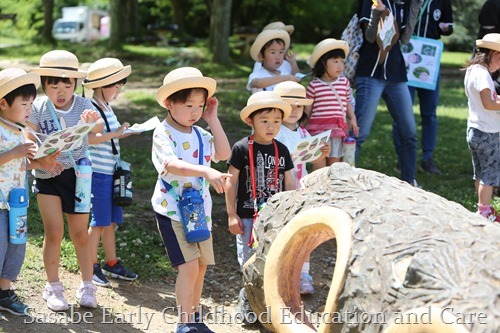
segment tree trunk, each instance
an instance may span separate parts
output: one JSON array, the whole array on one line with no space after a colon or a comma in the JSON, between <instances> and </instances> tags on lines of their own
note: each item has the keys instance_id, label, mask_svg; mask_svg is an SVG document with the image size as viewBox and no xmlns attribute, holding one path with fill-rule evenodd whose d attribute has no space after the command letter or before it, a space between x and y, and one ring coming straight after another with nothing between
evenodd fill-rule
<instances>
[{"instance_id":1,"label":"tree trunk","mask_svg":"<svg viewBox=\"0 0 500 333\"><path fill-rule=\"evenodd\" d=\"M232 0L214 0L212 6L210 24L210 35L209 39L210 43L209 47L212 53L214 62L219 63L227 63L229 60L229 39L231 20L231 12Z\"/></svg>"},{"instance_id":2,"label":"tree trunk","mask_svg":"<svg viewBox=\"0 0 500 333\"><path fill-rule=\"evenodd\" d=\"M178 32L182 35L186 34L185 33L184 16L183 0L170 0L172 1L173 11L173 20L175 24L177 24L178 28Z\"/></svg>"},{"instance_id":3,"label":"tree trunk","mask_svg":"<svg viewBox=\"0 0 500 333\"><path fill-rule=\"evenodd\" d=\"M52 42L53 40L52 33L52 29L54 21L53 16L54 4L54 0L43 0L44 14L44 25L42 33L42 38L47 41Z\"/></svg>"},{"instance_id":4,"label":"tree trunk","mask_svg":"<svg viewBox=\"0 0 500 333\"><path fill-rule=\"evenodd\" d=\"M132 36L137 37L139 33L138 22L138 15L139 11L138 6L138 0L128 0L127 3L127 21L126 28L126 36Z\"/></svg>"},{"instance_id":5,"label":"tree trunk","mask_svg":"<svg viewBox=\"0 0 500 333\"><path fill-rule=\"evenodd\" d=\"M395 178L372 171L353 168L345 163L336 163L328 168L323 168L302 179L302 189L279 193L271 198L261 212L254 226L258 244L254 255L244 266L243 277L248 298L253 310L267 328L275 332L330 332L355 333L437 332L441 333L462 332L489 333L500 332L500 319L498 285L500 276L498 242L500 238L500 226L440 196L413 187ZM325 308L307 313L303 310L299 290L300 272L305 259L317 245L335 236L336 242L333 276L330 288L319 288L314 297L321 299L327 296ZM322 269L329 269L321 261Z\"/></svg>"},{"instance_id":6,"label":"tree trunk","mask_svg":"<svg viewBox=\"0 0 500 333\"><path fill-rule=\"evenodd\" d=\"M127 24L126 20L127 16L123 6L120 0L110 0L110 22L111 26L110 31L109 46L111 50L120 50L124 42L126 32L123 26L126 26Z\"/></svg>"}]
</instances>

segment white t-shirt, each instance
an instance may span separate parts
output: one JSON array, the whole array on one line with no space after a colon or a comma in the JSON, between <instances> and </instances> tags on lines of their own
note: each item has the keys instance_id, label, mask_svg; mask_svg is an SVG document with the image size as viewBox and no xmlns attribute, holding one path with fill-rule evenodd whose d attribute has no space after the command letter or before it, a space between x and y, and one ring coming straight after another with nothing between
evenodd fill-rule
<instances>
[{"instance_id":1,"label":"white t-shirt","mask_svg":"<svg viewBox=\"0 0 500 333\"><path fill-rule=\"evenodd\" d=\"M289 128L282 124L278 133L275 138L277 140L284 144L289 150L291 154L295 148L300 140L306 137L309 137L310 135L305 128L299 128L295 130L290 130ZM300 179L307 175L306 163L294 163L294 168L292 171L292 175L296 181L297 188L300 188Z\"/></svg>"},{"instance_id":2,"label":"white t-shirt","mask_svg":"<svg viewBox=\"0 0 500 333\"><path fill-rule=\"evenodd\" d=\"M494 111L485 109L481 101L480 92L485 89L490 89L492 99L497 101L497 96L494 84L490 74L486 67L480 64L476 64L469 67L466 72L464 80L465 92L468 98L469 116L467 126L474 128L486 133L496 133L500 132L500 111Z\"/></svg>"},{"instance_id":3,"label":"white t-shirt","mask_svg":"<svg viewBox=\"0 0 500 333\"><path fill-rule=\"evenodd\" d=\"M265 88L259 88L251 87L251 83L254 79L258 79L271 77L278 76L270 72L264 68L263 69L262 63L255 63L253 72L250 74L247 86L247 90L252 91L252 94L262 90L269 91L273 91L275 86L276 85L272 85ZM278 69L281 75L292 75L292 68L289 62L285 60Z\"/></svg>"},{"instance_id":4,"label":"white t-shirt","mask_svg":"<svg viewBox=\"0 0 500 333\"><path fill-rule=\"evenodd\" d=\"M178 201L186 185L201 191L204 201L204 208L209 228L211 230L212 223L211 219L212 201L209 189L209 183L205 178L201 181L200 177L182 176L169 173L165 170L165 166L171 161L181 159L186 162L198 165L199 161L200 146L198 138L194 130L190 133L184 133L177 130L171 126L164 120L154 131L153 136L152 161L159 175L151 200L154 211L160 214L168 217L174 221L181 221L181 216L178 207ZM203 165L210 167L212 161L217 162L214 158L215 153L214 140L212 135L200 127L196 126L201 136L203 147Z\"/></svg>"}]
</instances>

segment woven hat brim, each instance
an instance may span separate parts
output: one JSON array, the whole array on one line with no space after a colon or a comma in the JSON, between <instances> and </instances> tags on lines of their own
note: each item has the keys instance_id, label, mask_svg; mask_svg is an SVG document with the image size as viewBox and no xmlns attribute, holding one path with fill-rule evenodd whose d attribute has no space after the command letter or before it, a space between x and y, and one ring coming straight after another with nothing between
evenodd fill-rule
<instances>
[{"instance_id":1,"label":"woven hat brim","mask_svg":"<svg viewBox=\"0 0 500 333\"><path fill-rule=\"evenodd\" d=\"M212 96L215 92L216 88L216 81L209 77L186 77L174 81L164 85L159 88L156 93L156 100L160 106L165 107L164 102L169 96L178 91L186 89L203 88L207 89L208 93L208 98Z\"/></svg>"},{"instance_id":2,"label":"woven hat brim","mask_svg":"<svg viewBox=\"0 0 500 333\"><path fill-rule=\"evenodd\" d=\"M290 116L292 107L286 102L273 100L271 101L263 99L255 103L248 105L242 109L240 113L240 117L244 123L246 119L254 112L260 109L267 108L276 108L282 110L284 114L282 119L284 120Z\"/></svg>"},{"instance_id":3,"label":"woven hat brim","mask_svg":"<svg viewBox=\"0 0 500 333\"><path fill-rule=\"evenodd\" d=\"M95 88L102 87L115 83L127 77L131 74L131 66L127 65L119 71L113 74L102 79L96 80L94 80L90 82L83 82L82 84L87 88L91 89Z\"/></svg>"},{"instance_id":4,"label":"woven hat brim","mask_svg":"<svg viewBox=\"0 0 500 333\"><path fill-rule=\"evenodd\" d=\"M305 105L310 105L314 102L313 101L312 99L302 98L286 98L282 97L282 100L290 104L295 104L307 106Z\"/></svg>"},{"instance_id":5,"label":"woven hat brim","mask_svg":"<svg viewBox=\"0 0 500 333\"><path fill-rule=\"evenodd\" d=\"M476 46L479 48L484 48L489 49L500 52L500 41L498 42L489 41L481 40L476 40Z\"/></svg>"},{"instance_id":6,"label":"woven hat brim","mask_svg":"<svg viewBox=\"0 0 500 333\"><path fill-rule=\"evenodd\" d=\"M10 80L4 84L0 85L0 98L4 98L8 94L18 88L25 85L34 84L37 89L40 85L40 76L36 73L27 73L17 77Z\"/></svg>"},{"instance_id":7,"label":"woven hat brim","mask_svg":"<svg viewBox=\"0 0 500 333\"><path fill-rule=\"evenodd\" d=\"M307 63L313 69L319 59L326 53L333 50L338 49L342 49L344 52L346 57L347 57L349 50L348 44L346 42L339 41L332 43L330 43L313 51Z\"/></svg>"},{"instance_id":8,"label":"woven hat brim","mask_svg":"<svg viewBox=\"0 0 500 333\"><path fill-rule=\"evenodd\" d=\"M250 49L250 56L254 61L259 62L258 56L263 46L268 42L274 39L282 39L285 44L285 50L288 50L290 43L290 36L288 32L284 30L280 29L273 29L271 30L265 30L260 33L252 45Z\"/></svg>"},{"instance_id":9,"label":"woven hat brim","mask_svg":"<svg viewBox=\"0 0 500 333\"><path fill-rule=\"evenodd\" d=\"M30 70L37 73L41 76L49 76L54 77L71 78L82 79L86 77L87 76L87 72L79 69L77 70L58 69L56 68L34 68Z\"/></svg>"}]
</instances>

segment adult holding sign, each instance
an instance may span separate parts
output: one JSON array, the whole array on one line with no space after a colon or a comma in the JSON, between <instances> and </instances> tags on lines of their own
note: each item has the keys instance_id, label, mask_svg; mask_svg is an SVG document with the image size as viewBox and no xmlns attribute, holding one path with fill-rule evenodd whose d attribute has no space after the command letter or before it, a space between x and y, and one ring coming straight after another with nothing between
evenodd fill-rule
<instances>
[{"instance_id":1,"label":"adult holding sign","mask_svg":"<svg viewBox=\"0 0 500 333\"><path fill-rule=\"evenodd\" d=\"M423 1L417 0L403 2L392 0L363 0L359 17L363 32L363 41L357 66L355 79L356 87L356 101L355 112L360 130L357 140L357 147L356 156L359 156L360 148L364 141L368 138L380 98L383 98L394 121L398 123L398 127L401 140L401 148L398 152L398 158L401 162L401 179L416 186L415 177L417 150L417 143L416 128L411 99L407 84L406 68L400 47L400 42L407 43L412 35L417 16Z\"/></svg>"},{"instance_id":2,"label":"adult holding sign","mask_svg":"<svg viewBox=\"0 0 500 333\"><path fill-rule=\"evenodd\" d=\"M428 89L409 86L412 102L415 100L415 93L418 93L422 126L421 144L422 154L422 159L421 166L423 170L431 174L438 175L441 173L434 161L433 156L436 144L438 124L436 113L440 93L439 82L440 75L438 71L435 89ZM439 40L442 35L447 36L453 32L453 20L451 0L425 0L419 14L414 32L416 36ZM396 121L393 124L393 134L394 144L397 152L401 147L401 140L399 135L399 131Z\"/></svg>"}]
</instances>

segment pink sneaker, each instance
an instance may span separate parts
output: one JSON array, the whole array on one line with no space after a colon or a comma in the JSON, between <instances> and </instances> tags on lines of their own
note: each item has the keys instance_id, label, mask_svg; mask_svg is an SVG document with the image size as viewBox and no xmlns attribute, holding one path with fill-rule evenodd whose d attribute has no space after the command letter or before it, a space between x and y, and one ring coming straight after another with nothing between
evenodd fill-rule
<instances>
[{"instance_id":1,"label":"pink sneaker","mask_svg":"<svg viewBox=\"0 0 500 333\"><path fill-rule=\"evenodd\" d=\"M44 300L46 300L48 308L54 311L65 311L69 309L69 305L64 296L64 287L62 282L55 282L47 283L44 290L43 295Z\"/></svg>"},{"instance_id":2,"label":"pink sneaker","mask_svg":"<svg viewBox=\"0 0 500 333\"><path fill-rule=\"evenodd\" d=\"M76 297L79 301L79 304L84 307L93 308L97 308L96 291L97 287L90 281L83 281L80 285L79 289L77 290Z\"/></svg>"}]
</instances>

